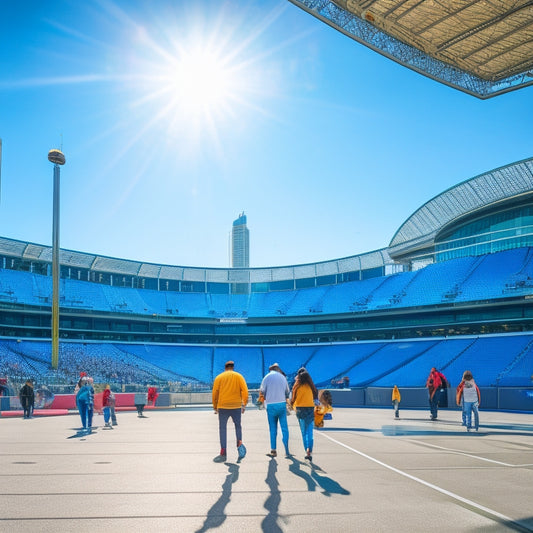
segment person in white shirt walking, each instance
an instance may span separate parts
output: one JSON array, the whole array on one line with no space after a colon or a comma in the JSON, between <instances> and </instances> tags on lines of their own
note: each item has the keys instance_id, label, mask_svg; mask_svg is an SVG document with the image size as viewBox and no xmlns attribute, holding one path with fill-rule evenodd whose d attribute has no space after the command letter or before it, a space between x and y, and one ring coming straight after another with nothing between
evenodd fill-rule
<instances>
[{"instance_id":1,"label":"person in white shirt walking","mask_svg":"<svg viewBox=\"0 0 533 533\"><path fill-rule=\"evenodd\" d=\"M277 456L277 440L278 422L281 428L282 438L286 455L289 455L289 448L288 444L289 438L289 433L287 421L287 401L290 393L287 380L278 363L274 363L269 368L269 372L263 379L260 387L260 391L263 396L266 407L270 433L270 438L271 450L269 455L273 457Z\"/></svg>"}]
</instances>

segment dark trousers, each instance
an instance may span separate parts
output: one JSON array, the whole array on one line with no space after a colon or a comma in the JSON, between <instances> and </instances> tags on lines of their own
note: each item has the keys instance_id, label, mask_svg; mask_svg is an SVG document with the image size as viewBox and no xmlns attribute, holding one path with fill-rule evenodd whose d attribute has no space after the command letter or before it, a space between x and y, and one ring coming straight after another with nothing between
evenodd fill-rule
<instances>
[{"instance_id":1,"label":"dark trousers","mask_svg":"<svg viewBox=\"0 0 533 533\"><path fill-rule=\"evenodd\" d=\"M235 409L218 409L219 423L219 432L220 442L221 448L225 450L227 447L227 423L229 418L232 419L235 426L236 439L237 443L242 440L241 413L241 408Z\"/></svg>"},{"instance_id":2,"label":"dark trousers","mask_svg":"<svg viewBox=\"0 0 533 533\"><path fill-rule=\"evenodd\" d=\"M24 418L30 418L32 414L33 409L33 405L29 402L28 402L23 405L24 414Z\"/></svg>"},{"instance_id":3,"label":"dark trousers","mask_svg":"<svg viewBox=\"0 0 533 533\"><path fill-rule=\"evenodd\" d=\"M429 402L431 415L433 418L437 418L438 412L439 391L436 391L431 399L431 397L430 396Z\"/></svg>"}]
</instances>

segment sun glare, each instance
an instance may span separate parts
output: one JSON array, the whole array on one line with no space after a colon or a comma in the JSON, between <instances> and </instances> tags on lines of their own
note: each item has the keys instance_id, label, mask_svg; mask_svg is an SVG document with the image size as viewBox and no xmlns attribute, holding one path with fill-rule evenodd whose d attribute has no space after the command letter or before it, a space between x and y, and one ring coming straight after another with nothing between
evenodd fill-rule
<instances>
[{"instance_id":1,"label":"sun glare","mask_svg":"<svg viewBox=\"0 0 533 533\"><path fill-rule=\"evenodd\" d=\"M263 35L284 11L285 7L275 9L266 16L257 17L225 5L212 11L191 7L186 10L169 8L165 13L149 9L142 15L125 10L112 0L104 5L109 34L101 33L101 43L82 33L65 26L57 28L69 38L75 37L83 50L87 44L101 53L86 56L98 58L105 57L104 72L98 73L98 64L94 69L97 73L83 76L24 80L24 85L37 85L93 82L114 84L114 89L109 98L117 119L112 127L102 132L100 138L125 130L122 149L114 156L117 161L150 134L153 143L157 139L186 157L193 159L201 150L223 155L225 140L232 139L235 131L245 131L250 117L260 114L271 117L263 102L279 92L279 71L274 58L284 43L279 43L273 48L264 48Z\"/></svg>"},{"instance_id":2,"label":"sun glare","mask_svg":"<svg viewBox=\"0 0 533 533\"><path fill-rule=\"evenodd\" d=\"M255 86L262 77L248 55L239 55L240 45L217 35L199 36L181 35L180 41L158 39L144 33L143 38L145 46L142 54L136 56L134 71L139 80L133 87L138 97L132 101L132 106L138 109L143 108L150 116L143 129L154 127L165 132L169 141L173 139L189 154L193 154L195 148L206 146L205 141L209 138L210 144L218 150L226 127L231 123L235 116L244 117L243 109L254 107L253 100L259 92Z\"/></svg>"},{"instance_id":3,"label":"sun glare","mask_svg":"<svg viewBox=\"0 0 533 533\"><path fill-rule=\"evenodd\" d=\"M223 59L208 51L195 51L180 58L175 66L175 70L171 75L172 88L181 106L185 108L189 106L205 110L226 103L231 95L231 89L232 75L230 71L224 64Z\"/></svg>"}]
</instances>

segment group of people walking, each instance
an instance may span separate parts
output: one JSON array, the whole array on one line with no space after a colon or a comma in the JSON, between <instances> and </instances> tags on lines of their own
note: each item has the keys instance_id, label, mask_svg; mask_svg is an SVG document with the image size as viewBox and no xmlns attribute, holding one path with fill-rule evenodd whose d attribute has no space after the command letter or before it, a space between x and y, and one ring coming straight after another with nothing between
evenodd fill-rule
<instances>
[{"instance_id":1,"label":"group of people walking","mask_svg":"<svg viewBox=\"0 0 533 533\"><path fill-rule=\"evenodd\" d=\"M82 424L82 431L91 433L93 420L94 408L95 391L92 377L87 376L85 372L82 372L75 389L76 397L76 403ZM102 408L105 426L109 428L117 424L115 409L115 396L109 384L106 384L102 396Z\"/></svg>"},{"instance_id":2,"label":"group of people walking","mask_svg":"<svg viewBox=\"0 0 533 533\"><path fill-rule=\"evenodd\" d=\"M306 461L311 461L314 443L313 432L315 425L315 411L319 419L319 426L326 413L331 412L331 393L325 391L320 395L322 403L319 399L319 393L308 371L303 367L298 370L291 390L287 378L277 362L269 367L269 373L264 377L260 386L260 394L266 406L270 437L270 457L277 457L277 444L278 426L281 430L282 440L286 456L290 455L289 444L289 431L287 421L288 412L295 410L301 432ZM248 400L248 390L244 377L234 370L234 361L228 361L225 365L225 370L215 378L212 394L212 400L214 411L218 416L219 423L220 453L214 460L221 463L227 459L227 423L230 417L235 426L237 453L240 461L246 456L246 449L242 441L242 431L241 416L245 411Z\"/></svg>"},{"instance_id":3,"label":"group of people walking","mask_svg":"<svg viewBox=\"0 0 533 533\"><path fill-rule=\"evenodd\" d=\"M313 427L322 427L323 421L332 412L332 397L329 391L318 391L308 371L303 367L298 370L291 390L286 376L278 363L274 363L270 367L260 386L260 396L266 407L270 438L270 457L277 457L277 444L278 426L281 430L282 440L286 456L290 455L287 416L294 409L299 423L306 460L312 461L314 441ZM214 460L221 463L227 459L227 422L231 418L235 427L236 444L239 461L245 457L247 450L243 443L241 418L248 402L248 388L244 377L234 369L235 363L228 360L223 371L215 378L212 391L212 401L214 413L218 415L220 448L220 453ZM472 371L466 370L456 390L456 404L462 406L462 424L469 431L479 429L479 406L481 399L480 390L473 378ZM82 421L83 431L91 432L94 409L94 392L93 379L82 372L75 390L77 407ZM450 385L444 374L433 367L426 381L429 403L431 420L437 420L439 401L443 395L447 396L447 389ZM107 383L102 396L102 408L106 427L117 425L115 410L115 395ZM19 399L24 411L24 418L31 418L34 405L33 382L29 378L19 392ZM399 408L401 397L398 387L394 385L392 393L392 402L396 419L399 419ZM158 395L156 389L151 387L148 395L154 406ZM143 393L143 402L134 401L138 410L140 404L145 404Z\"/></svg>"},{"instance_id":4,"label":"group of people walking","mask_svg":"<svg viewBox=\"0 0 533 533\"><path fill-rule=\"evenodd\" d=\"M479 405L481 401L481 396L479 388L475 382L471 370L466 370L463 374L462 379L456 389L456 402L458 406L462 406L462 425L466 427L468 432L474 429L478 431L479 427ZM447 407L447 389L451 385L444 375L434 367L431 370L426 382L426 386L428 392L431 420L437 420L439 403L444 397ZM393 405L396 397L395 412L398 418L399 392L394 385L393 394Z\"/></svg>"}]
</instances>

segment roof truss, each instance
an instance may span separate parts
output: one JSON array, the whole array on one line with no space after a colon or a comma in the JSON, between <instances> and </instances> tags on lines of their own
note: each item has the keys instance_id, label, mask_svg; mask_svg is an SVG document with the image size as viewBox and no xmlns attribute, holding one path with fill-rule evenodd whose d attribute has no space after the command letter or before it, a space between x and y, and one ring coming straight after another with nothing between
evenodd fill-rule
<instances>
[{"instance_id":1,"label":"roof truss","mask_svg":"<svg viewBox=\"0 0 533 533\"><path fill-rule=\"evenodd\" d=\"M483 99L533 84L533 0L335 0L289 0L293 3L338 30L359 42L405 66L436 80Z\"/></svg>"}]
</instances>

